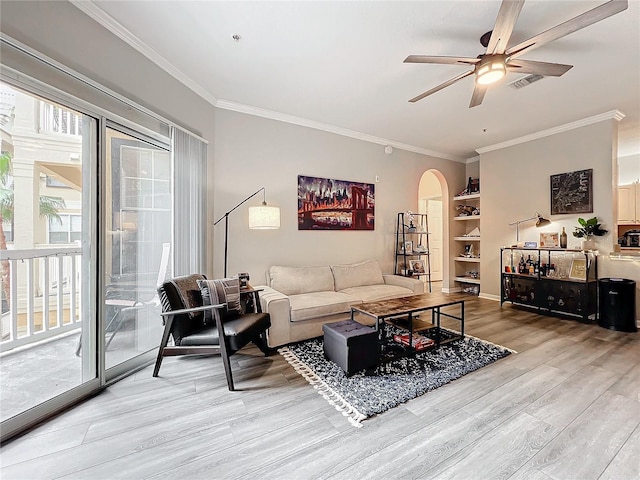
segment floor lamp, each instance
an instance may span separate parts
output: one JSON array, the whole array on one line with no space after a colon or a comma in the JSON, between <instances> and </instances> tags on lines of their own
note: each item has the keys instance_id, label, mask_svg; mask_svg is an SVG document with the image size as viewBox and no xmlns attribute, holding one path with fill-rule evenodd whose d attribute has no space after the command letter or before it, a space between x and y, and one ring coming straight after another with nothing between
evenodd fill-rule
<instances>
[{"instance_id":1,"label":"floor lamp","mask_svg":"<svg viewBox=\"0 0 640 480\"><path fill-rule=\"evenodd\" d=\"M521 223L525 223L533 220L537 220L536 221L535 227L541 227L550 224L550 220L543 218L537 211L534 216L526 219L517 221L515 222L509 223L509 226L516 226L516 243L520 242L519 241L519 226Z\"/></svg>"},{"instance_id":2,"label":"floor lamp","mask_svg":"<svg viewBox=\"0 0 640 480\"><path fill-rule=\"evenodd\" d=\"M225 224L224 266L224 277L227 277L228 236L228 219L230 214L246 202L259 193L263 191L263 203L259 206L253 206L249 207L249 229L280 229L280 210L278 207L268 206L266 202L266 195L265 186L261 188L246 198L214 222L214 226L221 222L224 218Z\"/></svg>"}]
</instances>

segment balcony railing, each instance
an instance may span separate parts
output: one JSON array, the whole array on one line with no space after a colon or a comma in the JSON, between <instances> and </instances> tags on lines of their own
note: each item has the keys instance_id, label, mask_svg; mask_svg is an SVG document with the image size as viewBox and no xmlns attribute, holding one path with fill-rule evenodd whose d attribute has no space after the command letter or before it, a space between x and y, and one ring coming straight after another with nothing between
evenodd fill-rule
<instances>
[{"instance_id":1,"label":"balcony railing","mask_svg":"<svg viewBox=\"0 0 640 480\"><path fill-rule=\"evenodd\" d=\"M20 250L0 250L0 261L8 260L10 265L9 288L9 298L2 302L2 316L0 346L1 352L49 338L80 327L82 322L79 317L81 292L80 269L81 247L59 247L55 248ZM4 279L0 283L4 297L5 288Z\"/></svg>"},{"instance_id":2,"label":"balcony railing","mask_svg":"<svg viewBox=\"0 0 640 480\"><path fill-rule=\"evenodd\" d=\"M82 133L82 117L73 111L47 102L41 102L40 107L39 131L42 133L50 133L72 135L80 136Z\"/></svg>"}]
</instances>

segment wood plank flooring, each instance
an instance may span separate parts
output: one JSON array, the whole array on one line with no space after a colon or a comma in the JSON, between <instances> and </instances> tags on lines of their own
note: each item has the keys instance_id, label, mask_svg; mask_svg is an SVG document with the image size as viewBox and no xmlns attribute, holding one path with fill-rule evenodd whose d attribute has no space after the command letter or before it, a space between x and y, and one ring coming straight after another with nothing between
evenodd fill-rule
<instances>
[{"instance_id":1,"label":"wood plank flooring","mask_svg":"<svg viewBox=\"0 0 640 480\"><path fill-rule=\"evenodd\" d=\"M231 358L238 391L229 393L219 357L182 357L165 359L158 378L151 378L152 366L109 387L106 391L0 448L1 479L19 479L366 479L393 479L628 480L640 480L640 334L611 331L570 320L542 316L495 302L471 297L466 307L468 334L514 349L519 352L365 422L363 428L354 428L277 354L266 358L255 348L248 348Z\"/></svg>"}]
</instances>

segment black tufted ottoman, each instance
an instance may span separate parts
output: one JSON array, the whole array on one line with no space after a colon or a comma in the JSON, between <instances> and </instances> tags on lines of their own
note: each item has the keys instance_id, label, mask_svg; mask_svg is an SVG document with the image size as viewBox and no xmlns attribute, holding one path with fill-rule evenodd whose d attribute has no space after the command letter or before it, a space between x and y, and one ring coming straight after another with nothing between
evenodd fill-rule
<instances>
[{"instance_id":1,"label":"black tufted ottoman","mask_svg":"<svg viewBox=\"0 0 640 480\"><path fill-rule=\"evenodd\" d=\"M350 319L334 323L323 325L324 339L324 353L327 358L340 366L348 376L365 369L375 368L378 364L379 356L378 333L374 328L363 325Z\"/></svg>"}]
</instances>

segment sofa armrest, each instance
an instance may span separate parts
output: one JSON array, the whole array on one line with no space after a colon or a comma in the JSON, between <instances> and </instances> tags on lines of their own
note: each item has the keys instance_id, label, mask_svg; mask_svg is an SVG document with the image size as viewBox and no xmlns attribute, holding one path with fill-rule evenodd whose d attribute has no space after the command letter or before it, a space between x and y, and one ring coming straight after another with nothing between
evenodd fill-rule
<instances>
[{"instance_id":1,"label":"sofa armrest","mask_svg":"<svg viewBox=\"0 0 640 480\"><path fill-rule=\"evenodd\" d=\"M274 348L291 342L290 335L290 319L291 310L290 301L288 296L268 286L254 286L255 289L261 289L259 296L262 311L270 314L271 326L267 331L268 347Z\"/></svg>"},{"instance_id":2,"label":"sofa armrest","mask_svg":"<svg viewBox=\"0 0 640 480\"><path fill-rule=\"evenodd\" d=\"M385 284L398 286L408 288L416 294L421 294L425 292L424 284L421 280L409 277L397 275L385 274L384 273L383 277Z\"/></svg>"}]
</instances>

